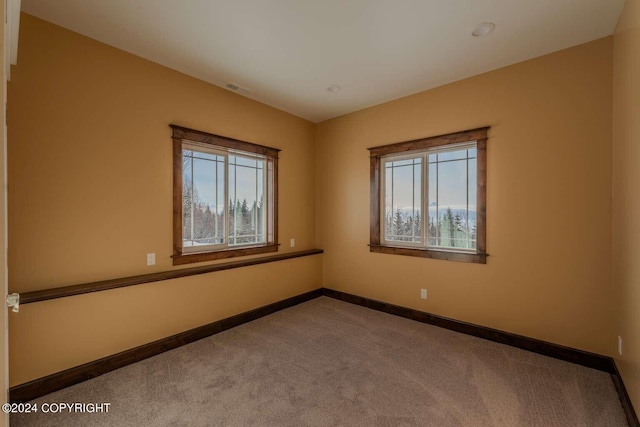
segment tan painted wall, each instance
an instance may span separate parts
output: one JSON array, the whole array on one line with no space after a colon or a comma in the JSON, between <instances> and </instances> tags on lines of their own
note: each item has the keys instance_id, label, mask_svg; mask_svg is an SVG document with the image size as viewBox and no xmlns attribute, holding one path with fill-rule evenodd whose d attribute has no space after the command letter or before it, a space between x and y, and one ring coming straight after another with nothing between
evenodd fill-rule
<instances>
[{"instance_id":1,"label":"tan painted wall","mask_svg":"<svg viewBox=\"0 0 640 427\"><path fill-rule=\"evenodd\" d=\"M611 268L611 158L612 38L609 37L354 113L319 124L316 129L317 233L320 246L325 249L323 282L326 287L598 353L611 354L612 319ZM369 170L368 147L474 128L490 125L488 152L487 249L490 256L485 266L369 252ZM429 300L420 300L420 288L428 288Z\"/></svg>"},{"instance_id":2,"label":"tan painted wall","mask_svg":"<svg viewBox=\"0 0 640 427\"><path fill-rule=\"evenodd\" d=\"M613 274L616 298L615 305L616 320L614 338L620 335L623 339L623 357L618 357L616 351L616 362L636 410L640 412L640 197L640 0L627 0L614 37L613 136Z\"/></svg>"},{"instance_id":3,"label":"tan painted wall","mask_svg":"<svg viewBox=\"0 0 640 427\"><path fill-rule=\"evenodd\" d=\"M321 123L315 126L303 120L107 46L23 14L20 41L20 64L14 69L9 89L9 182L10 290L25 291L171 269L171 158L169 122L282 148L280 168L280 242L297 239L295 250L283 243L282 252L322 246L323 255L22 306L21 314L10 316L11 385L15 385L324 285L331 288L603 354L612 354L613 298L611 291L611 160L613 39L603 39ZM491 125L488 153L488 265L477 265L371 253L367 252L369 212L368 147L477 127ZM158 266L146 267L145 253L157 252ZM418 299L422 286L430 291L428 301Z\"/></svg>"},{"instance_id":4,"label":"tan painted wall","mask_svg":"<svg viewBox=\"0 0 640 427\"><path fill-rule=\"evenodd\" d=\"M13 69L9 90L9 265L11 290L21 292L171 269L172 229L172 157L169 123L173 123L282 149L279 166L280 231L281 253L315 247L315 221L313 124L301 119L23 14L21 24L19 65ZM28 305L10 319L10 382L14 385L316 288L321 285L321 256L310 257ZM146 267L147 252L157 253L157 266ZM289 248L289 238L296 238L296 249Z\"/></svg>"}]
</instances>

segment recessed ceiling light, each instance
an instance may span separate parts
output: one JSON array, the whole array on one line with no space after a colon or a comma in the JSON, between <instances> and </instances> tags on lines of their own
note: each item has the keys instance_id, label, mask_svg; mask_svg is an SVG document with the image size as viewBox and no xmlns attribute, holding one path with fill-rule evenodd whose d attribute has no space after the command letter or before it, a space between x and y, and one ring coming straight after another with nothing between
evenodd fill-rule
<instances>
[{"instance_id":1,"label":"recessed ceiling light","mask_svg":"<svg viewBox=\"0 0 640 427\"><path fill-rule=\"evenodd\" d=\"M338 85L334 84L328 87L327 90L328 91L332 93L336 93L340 91L341 89L342 88Z\"/></svg>"},{"instance_id":2,"label":"recessed ceiling light","mask_svg":"<svg viewBox=\"0 0 640 427\"><path fill-rule=\"evenodd\" d=\"M471 34L472 36L477 38L486 36L487 35L491 33L495 28L495 24L490 22L485 22L476 26L473 30Z\"/></svg>"}]
</instances>

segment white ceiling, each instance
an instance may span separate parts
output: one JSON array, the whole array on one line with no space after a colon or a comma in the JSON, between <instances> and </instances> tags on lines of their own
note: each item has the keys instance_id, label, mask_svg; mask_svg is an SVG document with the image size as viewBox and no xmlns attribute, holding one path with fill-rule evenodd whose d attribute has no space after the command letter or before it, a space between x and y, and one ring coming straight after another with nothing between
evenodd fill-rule
<instances>
[{"instance_id":1,"label":"white ceiling","mask_svg":"<svg viewBox=\"0 0 640 427\"><path fill-rule=\"evenodd\" d=\"M625 0L180 0L22 0L23 11L118 48L222 87L232 82L249 89L244 95L314 122L324 120L491 70L612 34ZM486 38L474 38L469 34L478 23L495 22L496 30ZM339 93L329 93L326 88L334 83L343 87Z\"/></svg>"}]
</instances>

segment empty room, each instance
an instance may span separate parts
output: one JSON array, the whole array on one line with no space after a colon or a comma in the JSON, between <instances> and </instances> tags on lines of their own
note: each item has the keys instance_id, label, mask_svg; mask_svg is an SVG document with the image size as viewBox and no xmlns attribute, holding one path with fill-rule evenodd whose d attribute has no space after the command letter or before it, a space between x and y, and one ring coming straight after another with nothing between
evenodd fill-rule
<instances>
[{"instance_id":1,"label":"empty room","mask_svg":"<svg viewBox=\"0 0 640 427\"><path fill-rule=\"evenodd\" d=\"M3 0L3 158L2 239L6 250L0 273L6 296L1 357L3 426L639 426L636 410L640 407L640 0L422 0L265 1L197 0Z\"/></svg>"}]
</instances>

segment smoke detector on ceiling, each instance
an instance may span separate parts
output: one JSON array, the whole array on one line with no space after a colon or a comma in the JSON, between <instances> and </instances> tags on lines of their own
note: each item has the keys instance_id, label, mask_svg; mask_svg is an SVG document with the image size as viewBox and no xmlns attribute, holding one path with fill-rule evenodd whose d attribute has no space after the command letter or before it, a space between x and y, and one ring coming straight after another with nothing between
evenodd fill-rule
<instances>
[{"instance_id":1,"label":"smoke detector on ceiling","mask_svg":"<svg viewBox=\"0 0 640 427\"><path fill-rule=\"evenodd\" d=\"M475 27L471 33L472 37L478 38L486 36L492 32L493 32L495 28L495 24L491 22L486 22L479 24Z\"/></svg>"}]
</instances>

